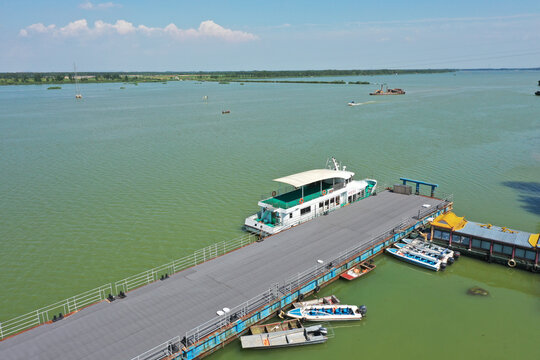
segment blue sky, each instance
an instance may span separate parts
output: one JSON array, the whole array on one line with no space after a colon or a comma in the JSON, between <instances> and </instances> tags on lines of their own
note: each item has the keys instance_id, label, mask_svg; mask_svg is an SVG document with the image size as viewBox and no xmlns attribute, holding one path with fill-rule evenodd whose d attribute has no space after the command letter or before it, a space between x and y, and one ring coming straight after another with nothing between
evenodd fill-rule
<instances>
[{"instance_id":1,"label":"blue sky","mask_svg":"<svg viewBox=\"0 0 540 360\"><path fill-rule=\"evenodd\" d=\"M21 71L69 71L75 61L80 71L168 71L339 69L426 68L540 67L540 1L422 1L314 1L248 0L226 1L175 0L54 1L0 0L0 72Z\"/></svg>"}]
</instances>

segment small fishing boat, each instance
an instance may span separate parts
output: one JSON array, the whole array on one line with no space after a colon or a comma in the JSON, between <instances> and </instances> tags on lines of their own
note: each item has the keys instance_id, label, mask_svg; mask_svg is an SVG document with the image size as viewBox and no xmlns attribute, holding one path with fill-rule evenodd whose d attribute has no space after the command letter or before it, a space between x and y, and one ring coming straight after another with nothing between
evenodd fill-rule
<instances>
[{"instance_id":1,"label":"small fishing boat","mask_svg":"<svg viewBox=\"0 0 540 360\"><path fill-rule=\"evenodd\" d=\"M250 327L250 331L252 335L255 335L265 333L269 333L279 331L283 331L301 328L303 327L301 323L298 319L293 319L291 320L285 320L280 322L276 322L267 324L258 325L254 325Z\"/></svg>"},{"instance_id":2,"label":"small fishing boat","mask_svg":"<svg viewBox=\"0 0 540 360\"><path fill-rule=\"evenodd\" d=\"M348 103L348 106L358 106L363 104L361 103L355 103L355 101L352 101Z\"/></svg>"},{"instance_id":3,"label":"small fishing boat","mask_svg":"<svg viewBox=\"0 0 540 360\"><path fill-rule=\"evenodd\" d=\"M386 251L392 255L402 260L434 271L438 271L446 267L446 263L443 263L440 259L434 258L414 251L403 247L401 248L387 248Z\"/></svg>"},{"instance_id":4,"label":"small fishing boat","mask_svg":"<svg viewBox=\"0 0 540 360\"><path fill-rule=\"evenodd\" d=\"M240 337L242 349L264 349L297 346L323 343L327 341L327 329L319 324L314 326L296 328L288 330L279 330L266 333L261 333L253 335L248 335Z\"/></svg>"},{"instance_id":5,"label":"small fishing boat","mask_svg":"<svg viewBox=\"0 0 540 360\"><path fill-rule=\"evenodd\" d=\"M328 305L335 305L340 304L340 300L334 295L330 295L325 297L311 300L296 302L292 304L294 308L306 307L307 306Z\"/></svg>"},{"instance_id":6,"label":"small fishing boat","mask_svg":"<svg viewBox=\"0 0 540 360\"><path fill-rule=\"evenodd\" d=\"M354 305L313 305L315 306L310 306L295 308L285 314L289 317L299 319L302 321L338 321L361 320L367 313L367 309L364 304L359 307Z\"/></svg>"},{"instance_id":7,"label":"small fishing boat","mask_svg":"<svg viewBox=\"0 0 540 360\"><path fill-rule=\"evenodd\" d=\"M376 265L370 262L366 262L360 264L356 266L344 273L339 276L342 278L348 280L353 280L358 278L368 273L374 269L375 269Z\"/></svg>"},{"instance_id":8,"label":"small fishing boat","mask_svg":"<svg viewBox=\"0 0 540 360\"><path fill-rule=\"evenodd\" d=\"M429 255L433 254L434 255L450 265L454 263L454 261L458 259L460 255L459 251L454 251L444 247L425 241L418 239L412 239L406 238L401 240L409 246L416 249Z\"/></svg>"}]
</instances>

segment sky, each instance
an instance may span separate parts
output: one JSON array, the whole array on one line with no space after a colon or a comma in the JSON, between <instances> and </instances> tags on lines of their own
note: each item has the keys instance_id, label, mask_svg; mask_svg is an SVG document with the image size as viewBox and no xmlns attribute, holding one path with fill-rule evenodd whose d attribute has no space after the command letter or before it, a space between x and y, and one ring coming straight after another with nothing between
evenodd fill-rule
<instances>
[{"instance_id":1,"label":"sky","mask_svg":"<svg viewBox=\"0 0 540 360\"><path fill-rule=\"evenodd\" d=\"M335 69L487 68L516 67L527 68L540 66L540 0L507 1L459 0L447 1L401 0L369 1L265 0L152 0L93 0L53 0L0 0L0 72L19 72L72 71L74 61L79 71L212 71Z\"/></svg>"}]
</instances>

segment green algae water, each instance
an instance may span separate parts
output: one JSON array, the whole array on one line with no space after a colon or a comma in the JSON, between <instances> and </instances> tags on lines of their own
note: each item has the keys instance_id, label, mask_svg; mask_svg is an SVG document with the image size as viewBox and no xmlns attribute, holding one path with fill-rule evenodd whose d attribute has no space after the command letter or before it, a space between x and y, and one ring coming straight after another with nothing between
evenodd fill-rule
<instances>
[{"instance_id":1,"label":"green algae water","mask_svg":"<svg viewBox=\"0 0 540 360\"><path fill-rule=\"evenodd\" d=\"M174 82L132 85L112 84L82 85L83 100L75 101L73 88L66 86L52 93L44 86L0 86L0 322L98 286L109 283L188 254L207 245L241 235L243 219L257 210L256 201L276 188L270 179L323 166L328 156L335 156L360 178L371 177L390 185L401 176L438 183L440 191L454 194L456 213L469 219L532 232L540 232L540 98L534 96L540 72L512 71L338 78L348 81L366 80L405 89L406 96L368 96L378 85L259 84ZM367 356L374 358L424 358L431 354L440 358L534 358L539 354L534 341L540 319L540 276L464 257L442 273L430 273L385 256L376 258L377 270L354 282L338 281L323 289L322 294L335 294L345 303L368 305L368 319L357 324L336 323L335 336L324 345L268 351L241 351L238 340L211 356L216 359L294 358L303 359ZM467 288L477 285L489 290L489 297L467 296ZM348 108L351 99L363 105Z\"/></svg>"}]
</instances>

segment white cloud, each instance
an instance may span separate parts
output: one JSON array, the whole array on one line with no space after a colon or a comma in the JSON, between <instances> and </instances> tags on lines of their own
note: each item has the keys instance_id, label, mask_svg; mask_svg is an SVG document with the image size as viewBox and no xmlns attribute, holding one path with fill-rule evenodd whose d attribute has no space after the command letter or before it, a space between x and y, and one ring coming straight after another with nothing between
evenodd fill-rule
<instances>
[{"instance_id":1,"label":"white cloud","mask_svg":"<svg viewBox=\"0 0 540 360\"><path fill-rule=\"evenodd\" d=\"M21 29L19 33L20 36L28 36L30 32L31 33L46 33L54 30L55 29L55 25L54 24L47 26L41 23L37 23L29 26L24 29Z\"/></svg>"},{"instance_id":2,"label":"white cloud","mask_svg":"<svg viewBox=\"0 0 540 360\"><path fill-rule=\"evenodd\" d=\"M111 8L116 7L120 7L123 5L113 3L111 2L92 4L94 3L88 1L88 2L80 4L79 6L81 9L88 10L99 10Z\"/></svg>"},{"instance_id":3,"label":"white cloud","mask_svg":"<svg viewBox=\"0 0 540 360\"><path fill-rule=\"evenodd\" d=\"M105 22L100 20L94 22L94 27L89 27L86 19L81 19L69 23L68 25L58 28L53 24L46 26L41 23L33 24L25 28L20 30L19 35L25 37L33 35L46 34L54 36L66 37L85 36L101 36L115 33L121 35L136 34L140 34L148 36L158 35L165 36L178 40L201 39L221 39L230 42L237 42L250 41L258 39L256 35L246 32L236 30L228 29L218 24L211 20L202 21L198 28L181 29L172 23L163 28L141 25L135 26L130 22L123 20L117 20L115 24Z\"/></svg>"}]
</instances>

